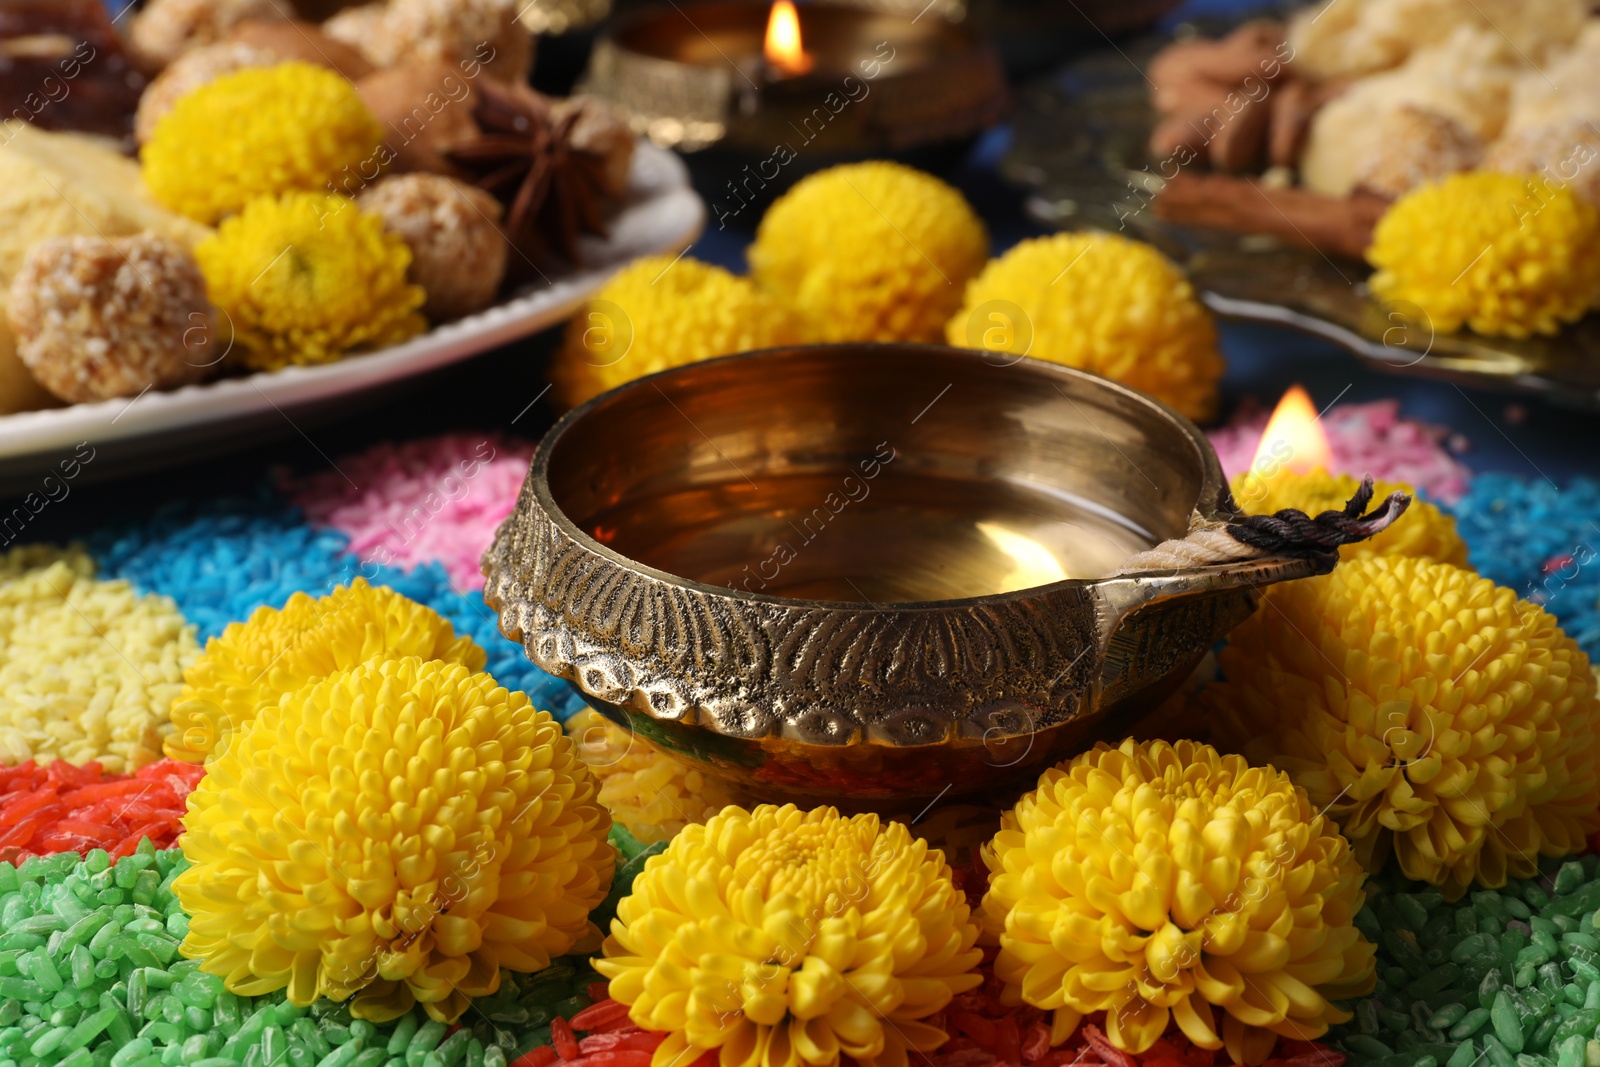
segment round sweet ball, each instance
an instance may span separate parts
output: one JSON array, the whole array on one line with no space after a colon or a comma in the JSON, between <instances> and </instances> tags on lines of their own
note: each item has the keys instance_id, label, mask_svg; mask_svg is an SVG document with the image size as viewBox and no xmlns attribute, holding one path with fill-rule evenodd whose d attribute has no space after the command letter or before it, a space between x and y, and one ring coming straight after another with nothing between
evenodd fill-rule
<instances>
[{"instance_id":1,"label":"round sweet ball","mask_svg":"<svg viewBox=\"0 0 1600 1067\"><path fill-rule=\"evenodd\" d=\"M148 388L169 388L200 380L215 363L211 308L202 276L193 255L183 245L148 231L132 237L115 239L75 236L45 239L30 249L11 287L8 312L20 359L42 386L69 403L138 395Z\"/></svg>"},{"instance_id":2,"label":"round sweet ball","mask_svg":"<svg viewBox=\"0 0 1600 1067\"><path fill-rule=\"evenodd\" d=\"M322 28L327 35L360 51L369 62L380 68L444 62L451 65L481 63L484 72L502 81L517 83L526 81L534 63L534 38L517 19L518 8L525 6L512 0L391 0L346 8L326 21Z\"/></svg>"},{"instance_id":3,"label":"round sweet ball","mask_svg":"<svg viewBox=\"0 0 1600 1067\"><path fill-rule=\"evenodd\" d=\"M1376 122L1381 132L1371 152L1357 169L1357 185L1389 199L1396 199L1418 186L1475 168L1483 156L1483 146L1472 132L1456 120L1441 113L1410 105L1403 105L1383 114Z\"/></svg>"},{"instance_id":4,"label":"round sweet ball","mask_svg":"<svg viewBox=\"0 0 1600 1067\"><path fill-rule=\"evenodd\" d=\"M135 17L130 30L130 40L135 53L149 65L164 67L191 49L221 41L239 24L252 19L283 20L291 18L292 6L279 0L148 0Z\"/></svg>"},{"instance_id":5,"label":"round sweet ball","mask_svg":"<svg viewBox=\"0 0 1600 1067\"><path fill-rule=\"evenodd\" d=\"M505 275L508 245L498 227L503 209L489 193L446 176L424 173L411 173L383 178L358 196L359 208L382 218L386 229L402 238L413 254L407 280L423 288L427 296L423 311L434 322L447 321L480 310L493 302Z\"/></svg>"},{"instance_id":6,"label":"round sweet ball","mask_svg":"<svg viewBox=\"0 0 1600 1067\"><path fill-rule=\"evenodd\" d=\"M1532 176L1536 180L1535 193L1540 186L1570 187L1577 196L1600 208L1600 157L1600 133L1589 120L1574 120L1525 130L1505 135L1491 146L1484 160L1484 169L1511 174Z\"/></svg>"}]
</instances>

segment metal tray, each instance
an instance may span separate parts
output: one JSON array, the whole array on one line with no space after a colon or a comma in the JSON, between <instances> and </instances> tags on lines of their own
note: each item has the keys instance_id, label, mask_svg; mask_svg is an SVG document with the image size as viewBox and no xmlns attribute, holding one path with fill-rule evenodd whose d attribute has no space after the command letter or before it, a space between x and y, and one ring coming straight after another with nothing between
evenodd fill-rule
<instances>
[{"instance_id":1,"label":"metal tray","mask_svg":"<svg viewBox=\"0 0 1600 1067\"><path fill-rule=\"evenodd\" d=\"M1554 336L1522 340L1482 337L1467 331L1438 334L1418 308L1389 308L1374 302L1364 283L1371 270L1361 262L1330 258L1315 250L1288 246L1274 239L1170 224L1155 219L1147 204L1161 185L1145 149L1154 120L1144 68L1173 35L1148 36L1080 57L1018 92L1013 144L1001 167L1006 177L1032 189L1025 206L1035 220L1059 228L1098 227L1151 240L1185 267L1206 304L1224 318L1284 324L1331 340L1378 367L1402 373L1446 378L1480 387L1537 393L1556 403L1600 409L1600 316L1592 315ZM1178 25L1176 34L1221 35L1231 27L1224 21ZM1267 8L1253 16L1282 14L1284 8Z\"/></svg>"}]
</instances>

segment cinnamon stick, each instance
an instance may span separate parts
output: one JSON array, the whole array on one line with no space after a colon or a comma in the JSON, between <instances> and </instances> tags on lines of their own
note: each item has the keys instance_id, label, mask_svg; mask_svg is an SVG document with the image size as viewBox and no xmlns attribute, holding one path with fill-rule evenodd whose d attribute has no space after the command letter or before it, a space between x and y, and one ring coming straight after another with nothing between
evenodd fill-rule
<instances>
[{"instance_id":1,"label":"cinnamon stick","mask_svg":"<svg viewBox=\"0 0 1600 1067\"><path fill-rule=\"evenodd\" d=\"M1169 221L1241 233L1271 235L1291 244L1316 248L1326 254L1360 259L1371 244L1373 229L1389 204L1382 197L1360 192L1345 198L1331 198L1301 189L1267 187L1256 180L1218 175L1181 174L1168 181L1153 203L1156 216Z\"/></svg>"},{"instance_id":2,"label":"cinnamon stick","mask_svg":"<svg viewBox=\"0 0 1600 1067\"><path fill-rule=\"evenodd\" d=\"M1209 145L1209 159L1214 169L1226 173L1256 172L1263 164L1268 133L1275 102L1270 96L1259 100L1247 100L1233 120L1222 127Z\"/></svg>"},{"instance_id":3,"label":"cinnamon stick","mask_svg":"<svg viewBox=\"0 0 1600 1067\"><path fill-rule=\"evenodd\" d=\"M1267 154L1268 133L1274 122L1276 86L1288 78L1288 65L1281 55L1285 34L1281 23L1259 21L1246 24L1225 38L1172 43L1156 55L1149 66L1148 78L1152 85L1152 104L1158 118L1149 143L1151 155L1160 160L1183 151L1223 172L1257 171Z\"/></svg>"}]
</instances>

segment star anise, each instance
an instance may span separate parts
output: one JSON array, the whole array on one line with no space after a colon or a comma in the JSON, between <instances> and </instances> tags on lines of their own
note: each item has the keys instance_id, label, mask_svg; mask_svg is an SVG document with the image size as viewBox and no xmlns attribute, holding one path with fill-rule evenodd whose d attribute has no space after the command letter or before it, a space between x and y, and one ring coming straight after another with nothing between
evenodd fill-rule
<instances>
[{"instance_id":1,"label":"star anise","mask_svg":"<svg viewBox=\"0 0 1600 1067\"><path fill-rule=\"evenodd\" d=\"M603 156L573 148L570 135L580 112L574 111L557 119L548 101L527 86L506 84L485 77L476 85L474 117L482 133L445 150L446 159L467 172L474 184L495 196L506 208L504 231L513 248L532 263L548 262L554 255L581 266L578 240L580 233L607 235L602 209Z\"/></svg>"}]
</instances>

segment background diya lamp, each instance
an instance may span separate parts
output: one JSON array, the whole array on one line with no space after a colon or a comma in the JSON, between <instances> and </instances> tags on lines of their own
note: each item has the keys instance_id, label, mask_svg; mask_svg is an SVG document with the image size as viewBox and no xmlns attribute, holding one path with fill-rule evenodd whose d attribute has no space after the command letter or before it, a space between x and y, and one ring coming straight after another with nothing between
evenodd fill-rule
<instances>
[{"instance_id":1,"label":"background diya lamp","mask_svg":"<svg viewBox=\"0 0 1600 1067\"><path fill-rule=\"evenodd\" d=\"M779 0L772 5L731 0L704 0L638 9L621 17L597 43L581 88L623 107L636 130L660 144L692 153L691 164L714 204L730 194L768 199L804 173L841 160L889 155L912 160L950 155L1003 114L1008 99L1004 75L995 51L971 29L931 14L921 18L864 7Z\"/></svg>"},{"instance_id":2,"label":"background diya lamp","mask_svg":"<svg viewBox=\"0 0 1600 1067\"><path fill-rule=\"evenodd\" d=\"M1405 507L1391 500L1381 518L1349 519L1319 547L1272 540L1234 510L1216 455L1195 426L1147 395L1071 367L1029 360L998 369L979 352L927 345L850 344L779 349L688 365L627 384L568 413L540 444L517 506L484 558L487 601L536 665L575 684L595 708L665 748L768 798L823 798L879 808L947 793L1000 795L1030 786L1041 768L1114 732L1173 691L1217 640L1253 611L1262 586L1331 569L1340 543L1369 536Z\"/></svg>"}]
</instances>

